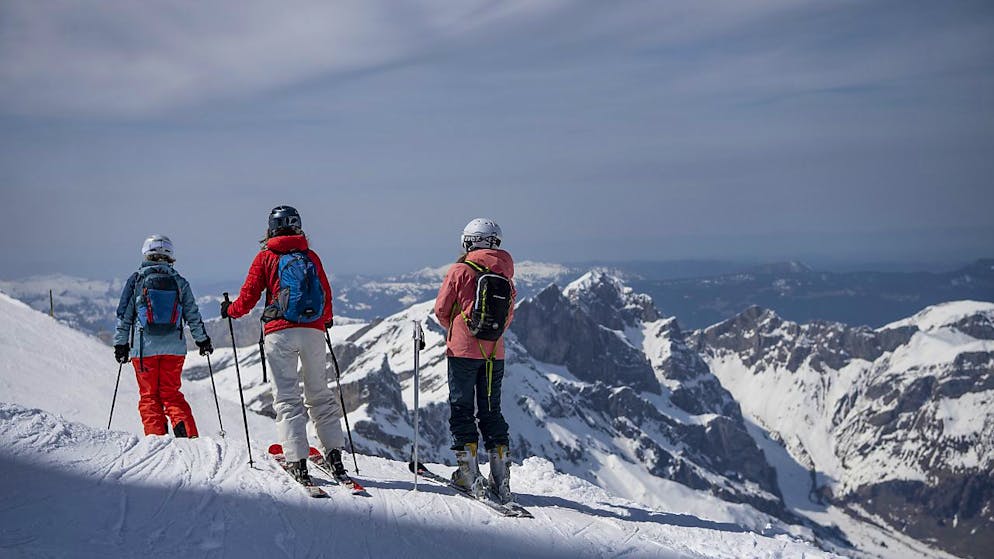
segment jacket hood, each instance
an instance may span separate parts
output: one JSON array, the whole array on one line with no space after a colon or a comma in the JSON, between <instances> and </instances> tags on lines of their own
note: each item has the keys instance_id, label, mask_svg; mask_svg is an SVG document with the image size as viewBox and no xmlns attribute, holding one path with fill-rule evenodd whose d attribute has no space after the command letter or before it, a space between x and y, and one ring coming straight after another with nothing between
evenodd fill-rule
<instances>
[{"instance_id":1,"label":"jacket hood","mask_svg":"<svg viewBox=\"0 0 994 559\"><path fill-rule=\"evenodd\" d=\"M172 264L164 262L150 261L143 261L140 266L139 272L144 275L154 271L171 273L175 273L175 271Z\"/></svg>"},{"instance_id":2,"label":"jacket hood","mask_svg":"<svg viewBox=\"0 0 994 559\"><path fill-rule=\"evenodd\" d=\"M499 249L477 249L468 253L465 258L478 264L485 266L492 271L500 274L510 279L514 276L514 264L511 255L506 251Z\"/></svg>"},{"instance_id":3,"label":"jacket hood","mask_svg":"<svg viewBox=\"0 0 994 559\"><path fill-rule=\"evenodd\" d=\"M308 250L309 246L305 235L288 235L284 236L272 237L266 241L266 247L271 251L282 254L291 252L304 251Z\"/></svg>"}]
</instances>

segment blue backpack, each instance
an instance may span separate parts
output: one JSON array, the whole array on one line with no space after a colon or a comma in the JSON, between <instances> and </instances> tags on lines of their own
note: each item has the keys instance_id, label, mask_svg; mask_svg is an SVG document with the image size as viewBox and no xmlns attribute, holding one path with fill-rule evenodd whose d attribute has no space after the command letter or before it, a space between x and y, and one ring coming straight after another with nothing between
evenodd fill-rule
<instances>
[{"instance_id":1,"label":"blue backpack","mask_svg":"<svg viewBox=\"0 0 994 559\"><path fill-rule=\"evenodd\" d=\"M305 252L291 252L280 256L278 267L278 275L280 288L271 304L264 309L262 320L266 322L280 318L297 323L309 323L321 319L323 312L325 295L315 264Z\"/></svg>"},{"instance_id":2,"label":"blue backpack","mask_svg":"<svg viewBox=\"0 0 994 559\"><path fill-rule=\"evenodd\" d=\"M174 275L165 272L153 271L144 277L140 282L141 290L137 295L136 313L138 321L142 330L154 335L168 334L182 329L182 312L180 287Z\"/></svg>"}]
</instances>

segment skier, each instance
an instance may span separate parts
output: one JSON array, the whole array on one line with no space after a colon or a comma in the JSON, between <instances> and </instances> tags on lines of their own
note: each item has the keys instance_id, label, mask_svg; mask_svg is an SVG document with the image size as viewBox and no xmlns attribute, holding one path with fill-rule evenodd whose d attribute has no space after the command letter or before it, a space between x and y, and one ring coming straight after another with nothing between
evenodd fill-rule
<instances>
[{"instance_id":1,"label":"skier","mask_svg":"<svg viewBox=\"0 0 994 559\"><path fill-rule=\"evenodd\" d=\"M180 391L182 369L187 351L183 333L184 320L188 325L202 356L212 353L213 347L204 327L196 301L188 282L172 267L175 261L172 242L167 236L153 234L143 242L141 253L144 259L138 271L131 276L124 287L117 311L117 322L114 340L115 359L122 364L131 361L135 370L140 393L139 408L145 435L167 435L167 417L176 437L197 438L198 431L190 406ZM138 345L132 348L135 325L137 328Z\"/></svg>"},{"instance_id":2,"label":"skier","mask_svg":"<svg viewBox=\"0 0 994 559\"><path fill-rule=\"evenodd\" d=\"M477 461L478 427L489 455L490 468L489 487L504 504L513 501L510 485L510 461L508 426L501 412L501 388L504 370L504 348L502 333L511 322L516 293L513 284L514 265L511 255L500 247L502 240L501 227L491 219L476 218L468 223L461 236L463 254L448 271L438 294L434 310L437 319L447 331L447 356L450 409L450 429L458 466L452 476L453 483L477 497L485 496L488 482L481 477Z\"/></svg>"},{"instance_id":3,"label":"skier","mask_svg":"<svg viewBox=\"0 0 994 559\"><path fill-rule=\"evenodd\" d=\"M267 231L262 248L253 261L237 300L222 304L221 317L238 318L250 312L266 289L266 307L263 313L265 339L264 348L271 376L277 430L287 462L287 471L304 486L311 483L307 467L309 448L306 431L306 422L309 415L335 477L341 481L349 479L341 458L344 437L341 427L342 409L336 396L328 385L326 373L325 332L332 324L332 291L319 257L310 247L301 227L301 216L293 207L282 205L270 211ZM300 385L302 380L304 385L302 395ZM301 366L298 374L298 358Z\"/></svg>"}]
</instances>

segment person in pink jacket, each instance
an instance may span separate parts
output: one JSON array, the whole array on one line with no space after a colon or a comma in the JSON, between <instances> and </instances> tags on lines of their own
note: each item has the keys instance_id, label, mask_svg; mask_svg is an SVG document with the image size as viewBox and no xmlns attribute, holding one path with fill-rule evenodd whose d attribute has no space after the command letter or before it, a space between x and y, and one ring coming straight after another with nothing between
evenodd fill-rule
<instances>
[{"instance_id":1,"label":"person in pink jacket","mask_svg":"<svg viewBox=\"0 0 994 559\"><path fill-rule=\"evenodd\" d=\"M447 355L450 410L450 426L458 467L452 477L454 483L466 491L477 496L484 496L488 489L502 502L512 502L509 482L510 456L508 426L501 412L501 387L504 370L504 352L503 331L511 324L516 294L513 283L514 267L512 256L500 247L502 240L502 230L492 219L476 218L468 224L461 235L464 253L447 273L437 297L434 312L447 334ZM477 457L480 433L490 460L490 477L487 481L480 474Z\"/></svg>"}]
</instances>

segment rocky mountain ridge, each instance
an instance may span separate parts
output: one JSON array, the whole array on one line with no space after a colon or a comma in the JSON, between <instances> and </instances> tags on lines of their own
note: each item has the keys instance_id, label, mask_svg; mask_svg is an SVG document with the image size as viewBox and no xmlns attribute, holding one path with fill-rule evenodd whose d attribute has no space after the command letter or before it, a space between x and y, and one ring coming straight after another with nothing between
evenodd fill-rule
<instances>
[{"instance_id":1,"label":"rocky mountain ridge","mask_svg":"<svg viewBox=\"0 0 994 559\"><path fill-rule=\"evenodd\" d=\"M783 441L790 453L812 470L812 492L832 503L881 520L918 539L939 542L943 548L966 557L981 557L994 541L994 444L994 303L960 301L930 307L914 316L873 330L823 322L800 324L784 320L771 311L754 307L731 319L691 334L690 343L741 405L748 416Z\"/></svg>"}]
</instances>

